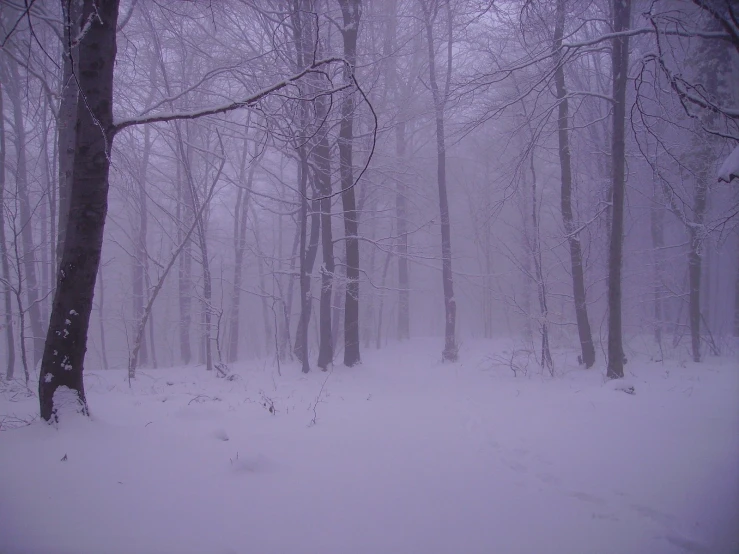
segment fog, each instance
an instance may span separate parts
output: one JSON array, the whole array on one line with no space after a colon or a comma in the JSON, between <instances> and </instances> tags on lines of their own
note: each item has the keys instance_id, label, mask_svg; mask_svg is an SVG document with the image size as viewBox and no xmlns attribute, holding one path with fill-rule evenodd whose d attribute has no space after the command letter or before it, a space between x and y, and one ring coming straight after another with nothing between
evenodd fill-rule
<instances>
[{"instance_id":1,"label":"fog","mask_svg":"<svg viewBox=\"0 0 739 554\"><path fill-rule=\"evenodd\" d=\"M731 0L52 0L4 0L0 5L0 427L0 509L0 550L10 552L731 552L739 545L737 355L739 323L739 11Z\"/></svg>"}]
</instances>

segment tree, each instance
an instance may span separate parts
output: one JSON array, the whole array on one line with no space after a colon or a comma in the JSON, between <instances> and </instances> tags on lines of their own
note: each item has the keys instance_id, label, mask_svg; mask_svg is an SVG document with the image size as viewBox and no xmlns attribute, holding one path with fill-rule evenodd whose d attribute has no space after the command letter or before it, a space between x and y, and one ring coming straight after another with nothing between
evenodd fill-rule
<instances>
[{"instance_id":1,"label":"tree","mask_svg":"<svg viewBox=\"0 0 739 554\"><path fill-rule=\"evenodd\" d=\"M586 368L590 368L595 362L595 350L588 315L582 255L579 233L574 224L572 201L572 190L573 182L569 133L570 126L569 107L565 77L564 56L562 46L565 26L566 0L557 0L554 33L554 62L556 66L554 78L558 108L558 134L561 180L561 211L570 252L573 291L577 325L581 348L581 359Z\"/></svg>"},{"instance_id":2,"label":"tree","mask_svg":"<svg viewBox=\"0 0 739 554\"><path fill-rule=\"evenodd\" d=\"M610 233L608 268L608 345L607 376L611 378L624 378L624 358L622 332L622 277L625 191L625 172L626 90L628 74L629 44L629 36L622 33L630 28L631 0L613 0L613 19L612 60L613 100L612 125L612 215Z\"/></svg>"},{"instance_id":3,"label":"tree","mask_svg":"<svg viewBox=\"0 0 739 554\"><path fill-rule=\"evenodd\" d=\"M5 211L6 155L5 123L4 119L2 84L0 84L0 263L2 267L2 283L4 291L5 327L7 350L6 370L5 375L6 379L12 379L14 375L15 361L15 344L13 328L12 297L12 288L10 282L10 272L6 242L5 227Z\"/></svg>"},{"instance_id":4,"label":"tree","mask_svg":"<svg viewBox=\"0 0 739 554\"><path fill-rule=\"evenodd\" d=\"M434 24L439 14L442 0L421 0L428 51L429 69L429 83L432 93L435 117L437 156L437 181L439 200L442 264L442 280L445 310L445 346L441 356L444 361L456 362L458 358L458 347L456 343L456 311L457 305L454 293L452 262L451 229L447 188L445 130L445 120L444 111L449 98L451 79L453 54L452 29L452 14L449 0L443 0L446 18L447 43L444 84L440 87L437 79L436 56L434 40Z\"/></svg>"},{"instance_id":5,"label":"tree","mask_svg":"<svg viewBox=\"0 0 739 554\"><path fill-rule=\"evenodd\" d=\"M360 362L359 341L359 262L358 219L354 190L353 155L353 122L355 106L354 96L348 91L342 100L339 139L339 151L341 182L341 194L344 217L346 258L346 280L344 335L344 364L350 368ZM344 56L347 62L344 71L344 82L349 85L354 79L357 55L357 40L362 10L361 0L338 0L342 12L343 24L341 31L344 49Z\"/></svg>"},{"instance_id":6,"label":"tree","mask_svg":"<svg viewBox=\"0 0 739 554\"><path fill-rule=\"evenodd\" d=\"M86 22L87 30L80 39L77 83L83 101L77 104L75 150L70 191L69 216L50 320L44 348L39 381L39 397L41 417L46 420L58 420L59 398L71 395L77 410L85 415L89 413L84 390L83 369L95 282L99 266L107 207L108 181L111 147L115 129L113 123L113 75L116 51L116 30L119 0L84 0L81 19Z\"/></svg>"}]
</instances>

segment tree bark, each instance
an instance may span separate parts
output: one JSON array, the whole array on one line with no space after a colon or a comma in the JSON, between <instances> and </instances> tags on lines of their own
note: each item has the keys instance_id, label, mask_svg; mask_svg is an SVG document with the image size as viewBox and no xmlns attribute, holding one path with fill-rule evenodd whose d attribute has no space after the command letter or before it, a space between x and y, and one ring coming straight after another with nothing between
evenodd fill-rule
<instances>
[{"instance_id":1,"label":"tree bark","mask_svg":"<svg viewBox=\"0 0 739 554\"><path fill-rule=\"evenodd\" d=\"M10 380L14 377L15 361L15 352L14 329L12 310L12 296L8 255L5 231L5 200L4 196L6 180L6 151L5 128L5 119L1 115L4 114L2 83L0 85L0 262L2 266L2 274L4 293L5 321L5 331L7 344L6 379Z\"/></svg>"},{"instance_id":2,"label":"tree bark","mask_svg":"<svg viewBox=\"0 0 739 554\"><path fill-rule=\"evenodd\" d=\"M625 34L612 39L613 106L612 125L612 214L610 232L608 283L608 320L609 324L607 374L607 378L622 378L624 374L624 358L622 332L622 276L625 190L625 136L626 92L629 52L629 38ZM631 0L613 0L613 33L621 33L630 27Z\"/></svg>"},{"instance_id":3,"label":"tree bark","mask_svg":"<svg viewBox=\"0 0 739 554\"><path fill-rule=\"evenodd\" d=\"M317 366L325 371L333 361L333 343L331 333L331 305L335 267L331 212L331 197L332 189L331 174L330 147L327 132L323 129L314 150L314 156L316 168L316 179L318 191L321 196L320 205L322 252L320 307L319 320L319 350ZM318 110L317 117L319 121L323 120L328 112L323 99L319 99L317 104Z\"/></svg>"},{"instance_id":4,"label":"tree bark","mask_svg":"<svg viewBox=\"0 0 739 554\"><path fill-rule=\"evenodd\" d=\"M237 193L234 221L234 267L232 305L229 320L229 338L227 350L227 362L232 363L238 360L239 353L239 344L241 340L240 331L240 318L241 292L244 254L246 241L247 217L250 192L252 184L254 169L254 164L249 169L248 175L245 171L245 167L249 143L245 140L239 175L241 183L246 175L245 189L240 187Z\"/></svg>"},{"instance_id":5,"label":"tree bark","mask_svg":"<svg viewBox=\"0 0 739 554\"><path fill-rule=\"evenodd\" d=\"M733 331L734 337L739 337L739 263L737 266L735 281L735 291L734 314L734 322ZM737 243L738 251L739 249L739 240L738 238ZM739 254L736 258L739 259Z\"/></svg>"},{"instance_id":6,"label":"tree bark","mask_svg":"<svg viewBox=\"0 0 739 554\"><path fill-rule=\"evenodd\" d=\"M454 296L453 283L451 231L446 176L445 123L444 118L445 105L448 99L452 67L452 37L451 10L447 0L446 3L448 35L446 73L445 85L442 91L439 87L436 74L434 41L433 36L433 22L437 13L423 0L422 5L427 41L429 64L429 84L433 95L435 114L437 153L437 178L439 201L442 261L442 277L445 311L445 344L441 360L455 362L458 358L458 347L456 343L456 300Z\"/></svg>"},{"instance_id":7,"label":"tree bark","mask_svg":"<svg viewBox=\"0 0 739 554\"><path fill-rule=\"evenodd\" d=\"M79 55L79 46L73 39L79 35L82 6L81 0L72 0L68 2L61 2L64 21L63 30L64 43L62 47L63 56L61 92L57 124L58 174L58 209L56 259L54 266L55 272L60 262L64 247L68 216L75 143L75 130L78 94L78 84L75 80L75 75L78 69L77 62Z\"/></svg>"},{"instance_id":8,"label":"tree bark","mask_svg":"<svg viewBox=\"0 0 739 554\"><path fill-rule=\"evenodd\" d=\"M81 95L87 100L77 108L75 151L71 183L69 216L52 311L43 354L39 384L40 415L45 421L58 420L59 403L67 400L76 405L76 410L86 415L89 413L83 385L84 359L96 277L100 262L109 186L108 181L111 147L114 132L112 108L113 92L113 75L116 50L116 30L119 0L84 0L82 13L84 21L89 22L86 33L81 36L78 81Z\"/></svg>"},{"instance_id":9,"label":"tree bark","mask_svg":"<svg viewBox=\"0 0 739 554\"><path fill-rule=\"evenodd\" d=\"M698 173L693 204L693 223L689 228L689 244L688 262L689 284L689 316L691 337L692 357L694 362L700 362L702 358L701 353L701 301L702 249L704 226L703 228L707 202L707 176L702 173Z\"/></svg>"},{"instance_id":10,"label":"tree bark","mask_svg":"<svg viewBox=\"0 0 739 554\"><path fill-rule=\"evenodd\" d=\"M654 257L654 279L653 290L654 338L662 356L663 340L664 312L664 255L662 251L664 244L664 212L657 204L657 197L654 196L650 208L650 227Z\"/></svg>"},{"instance_id":11,"label":"tree bark","mask_svg":"<svg viewBox=\"0 0 739 554\"><path fill-rule=\"evenodd\" d=\"M572 189L573 183L569 137L570 120L564 66L565 62L562 47L565 24L565 0L557 0L554 36L554 60L556 65L554 78L558 103L558 132L561 181L561 209L565 231L568 242L570 254L573 291L576 318L581 349L581 359L586 368L591 368L595 361L595 350L588 316L581 244L574 223L572 203Z\"/></svg>"},{"instance_id":12,"label":"tree bark","mask_svg":"<svg viewBox=\"0 0 739 554\"><path fill-rule=\"evenodd\" d=\"M346 288L344 312L344 364L349 368L361 362L359 335L359 278L360 264L358 234L358 217L354 190L353 161L353 121L355 105L352 91L346 91L341 106L341 119L338 144L339 148L340 170L342 194L341 194L344 219L346 261ZM358 32L362 11L362 0L337 0L342 11L343 23L342 30L344 57L348 64L344 69L344 78L347 83L352 80L356 65Z\"/></svg>"}]
</instances>

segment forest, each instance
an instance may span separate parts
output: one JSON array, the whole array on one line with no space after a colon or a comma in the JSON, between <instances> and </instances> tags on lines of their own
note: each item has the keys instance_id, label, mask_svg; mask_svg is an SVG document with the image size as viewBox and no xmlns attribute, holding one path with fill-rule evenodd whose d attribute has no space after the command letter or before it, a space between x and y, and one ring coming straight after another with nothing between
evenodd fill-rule
<instances>
[{"instance_id":1,"label":"forest","mask_svg":"<svg viewBox=\"0 0 739 554\"><path fill-rule=\"evenodd\" d=\"M573 375L607 390L639 395L633 376L688 370L693 379L735 367L739 340L739 8L730 0L6 0L0 4L0 383L0 430L48 421L57 429L65 417L95 416L98 405L86 389L143 395L153 374L164 389L180 378L208 391L241 384L271 416L284 410L275 397L247 380L267 378L279 388L317 385L306 405L315 426L333 380L370 378L378 367L393 367L389 381L403 387L403 368L429 365L456 374L490 367L505 379L543 379L557 389ZM433 371L438 386L454 389L456 381ZM32 409L10 416L15 400ZM218 395L202 392L193 397L197 405ZM735 376L723 384L736 392Z\"/></svg>"}]
</instances>

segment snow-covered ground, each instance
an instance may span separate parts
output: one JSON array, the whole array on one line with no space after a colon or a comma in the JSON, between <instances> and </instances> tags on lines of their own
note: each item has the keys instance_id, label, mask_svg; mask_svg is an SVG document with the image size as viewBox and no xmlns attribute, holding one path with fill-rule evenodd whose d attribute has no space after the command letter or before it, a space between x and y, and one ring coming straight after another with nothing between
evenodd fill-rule
<instances>
[{"instance_id":1,"label":"snow-covered ground","mask_svg":"<svg viewBox=\"0 0 739 554\"><path fill-rule=\"evenodd\" d=\"M86 384L93 420L75 416L62 421L58 430L40 423L7 429L37 412L36 398L24 397L18 384L4 384L0 414L0 553L117 553L425 553L734 553L739 551L739 369L736 358L712 359L705 363L628 361L626 382L604 383L603 369L581 370L560 353L557 378L543 378L534 368L516 377L501 361L508 355L499 344L464 344L460 364L441 365L439 340L417 340L378 351L365 350L363 366L301 375L296 364L283 365L280 378L271 363L234 366L234 380L219 379L195 367L142 371L130 390L122 371L87 371Z\"/></svg>"}]
</instances>

